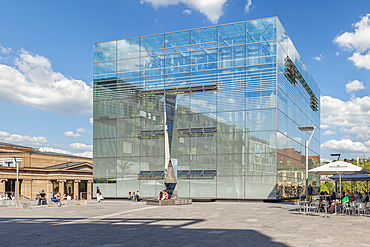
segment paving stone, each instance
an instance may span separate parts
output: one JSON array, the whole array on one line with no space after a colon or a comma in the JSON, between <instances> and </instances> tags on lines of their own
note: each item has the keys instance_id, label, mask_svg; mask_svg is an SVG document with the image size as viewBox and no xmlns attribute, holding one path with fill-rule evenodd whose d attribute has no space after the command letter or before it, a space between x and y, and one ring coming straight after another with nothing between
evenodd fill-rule
<instances>
[{"instance_id":1,"label":"paving stone","mask_svg":"<svg viewBox=\"0 0 370 247\"><path fill-rule=\"evenodd\" d=\"M135 203L117 200L106 200L99 203L92 201L78 205L71 203L61 207L33 206L29 209L17 209L13 207L0 207L0 237L2 246L20 245L25 246L43 245L56 246L104 246L108 247L133 245L138 246L267 246L370 246L370 217L356 216L336 216L332 215L328 218L300 214L294 211L294 205L289 203L231 202L194 203L190 205L158 207L139 202Z\"/></svg>"}]
</instances>

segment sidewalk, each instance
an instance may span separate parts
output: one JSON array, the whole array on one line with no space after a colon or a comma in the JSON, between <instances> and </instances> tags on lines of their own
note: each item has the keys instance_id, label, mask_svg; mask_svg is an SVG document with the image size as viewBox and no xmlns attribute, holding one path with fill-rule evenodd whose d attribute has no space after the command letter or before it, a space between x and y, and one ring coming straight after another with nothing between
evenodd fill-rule
<instances>
[{"instance_id":1,"label":"sidewalk","mask_svg":"<svg viewBox=\"0 0 370 247\"><path fill-rule=\"evenodd\" d=\"M67 246L103 246L107 247L120 246L231 246L369 246L370 222L370 217L341 216L326 218L315 216L305 216L294 211L294 205L289 203L231 202L197 203L181 206L149 206L142 202L112 201L108 200L97 203L93 201L88 201L87 205L68 204L61 207L32 206L31 209L0 208L0 217L2 245L17 245L32 246L36 245Z\"/></svg>"}]
</instances>

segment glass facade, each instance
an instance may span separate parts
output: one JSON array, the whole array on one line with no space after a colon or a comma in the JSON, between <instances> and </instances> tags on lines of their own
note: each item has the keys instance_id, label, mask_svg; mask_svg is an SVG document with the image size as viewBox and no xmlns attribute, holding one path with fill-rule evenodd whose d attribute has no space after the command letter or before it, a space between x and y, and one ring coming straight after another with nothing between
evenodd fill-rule
<instances>
[{"instance_id":1,"label":"glass facade","mask_svg":"<svg viewBox=\"0 0 370 247\"><path fill-rule=\"evenodd\" d=\"M278 18L274 17L216 26L98 43L94 43L94 187L99 186L107 197L126 197L129 191L140 191L141 197L153 197L164 189L163 171L165 166L164 115L164 94L168 92L177 94L177 105L174 121L171 152L172 163L177 166L178 197L269 199L294 197L304 194L305 172L305 141L312 133L299 131L298 126L316 126L316 130L309 147L309 168L319 165L320 145L320 124L319 89ZM318 176L309 176L309 183L319 187Z\"/></svg>"}]
</instances>

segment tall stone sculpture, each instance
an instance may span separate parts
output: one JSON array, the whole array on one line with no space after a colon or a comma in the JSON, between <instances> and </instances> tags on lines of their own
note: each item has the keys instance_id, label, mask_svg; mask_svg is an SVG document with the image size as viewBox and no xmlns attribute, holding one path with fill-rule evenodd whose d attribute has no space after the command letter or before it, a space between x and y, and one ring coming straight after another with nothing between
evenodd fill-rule
<instances>
[{"instance_id":1,"label":"tall stone sculpture","mask_svg":"<svg viewBox=\"0 0 370 247\"><path fill-rule=\"evenodd\" d=\"M176 94L170 93L164 93L164 116L165 124L164 128L165 134L165 179L164 183L170 198L171 199L178 199L177 192L177 183L174 169L171 160L171 151L173 132L174 123L176 107Z\"/></svg>"}]
</instances>

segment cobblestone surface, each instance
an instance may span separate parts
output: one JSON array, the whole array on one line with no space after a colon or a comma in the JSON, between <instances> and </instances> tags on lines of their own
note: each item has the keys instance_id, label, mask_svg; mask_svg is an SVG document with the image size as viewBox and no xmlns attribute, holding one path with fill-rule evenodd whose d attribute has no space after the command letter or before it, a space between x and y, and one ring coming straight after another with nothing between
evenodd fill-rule
<instances>
[{"instance_id":1,"label":"cobblestone surface","mask_svg":"<svg viewBox=\"0 0 370 247\"><path fill-rule=\"evenodd\" d=\"M298 214L291 203L232 202L195 203L191 205L175 206L149 206L140 202L136 203L124 201L107 201L98 202L90 201L85 205L76 205L73 201L59 208L50 206L31 206L31 209L19 209L8 207L0 207L0 242L2 246L12 246L16 245L31 246L101 246L110 247L131 245L136 246L370 246L370 217L356 216L331 216L327 218Z\"/></svg>"}]
</instances>

